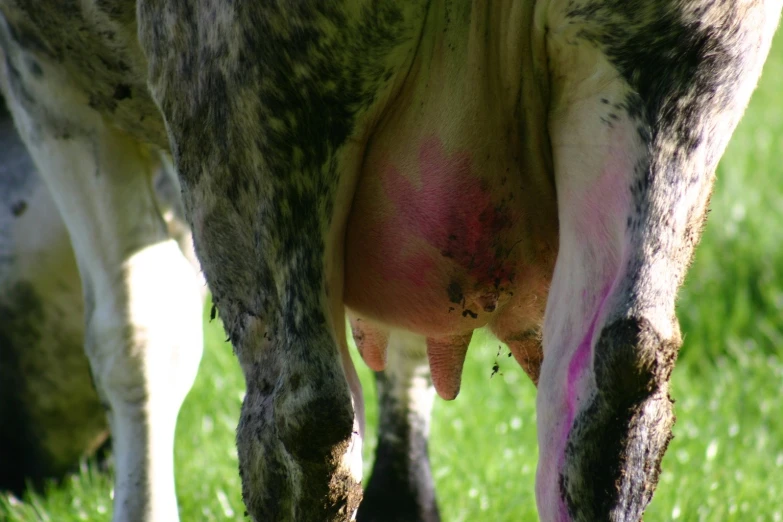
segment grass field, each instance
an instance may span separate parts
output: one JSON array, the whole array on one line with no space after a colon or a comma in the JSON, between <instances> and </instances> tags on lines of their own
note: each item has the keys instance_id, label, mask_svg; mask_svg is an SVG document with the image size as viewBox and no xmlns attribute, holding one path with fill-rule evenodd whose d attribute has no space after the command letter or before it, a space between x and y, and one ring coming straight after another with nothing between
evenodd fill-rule
<instances>
[{"instance_id":1,"label":"grass field","mask_svg":"<svg viewBox=\"0 0 783 522\"><path fill-rule=\"evenodd\" d=\"M783 34L779 34L760 86L720 166L710 220L678 306L685 342L673 379L672 396L677 399L675 437L664 460L661 483L644 519L648 521L783 521L783 248L783 88ZM499 344L480 335L475 338L466 365L461 395L454 403L436 402L430 450L443 518L447 521L537 521L533 491L537 455L534 404L535 390L519 368L503 354L498 359L502 373L490 379ZM176 452L177 482L183 521L244 520L233 438L243 389L242 377L219 324L207 326L207 347L197 382L180 415ZM81 473L43 495L17 499L0 497L0 519L15 521L109 520L111 479L86 462ZM365 448L366 470L368 474L374 446L375 409L372 377L362 363L358 363L368 403L369 437Z\"/></svg>"}]
</instances>

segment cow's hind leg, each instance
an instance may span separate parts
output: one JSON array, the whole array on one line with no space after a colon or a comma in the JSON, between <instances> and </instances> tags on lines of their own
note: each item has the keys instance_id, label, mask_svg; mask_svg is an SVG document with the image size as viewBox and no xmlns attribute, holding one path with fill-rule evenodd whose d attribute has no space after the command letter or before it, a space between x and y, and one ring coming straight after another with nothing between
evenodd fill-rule
<instances>
[{"instance_id":1,"label":"cow's hind leg","mask_svg":"<svg viewBox=\"0 0 783 522\"><path fill-rule=\"evenodd\" d=\"M361 393L347 348L343 297L345 228L368 133L365 122L373 120L372 106L392 96L394 68L400 68L417 42L418 28L410 20L422 20L423 2L380 2L359 7L353 2L307 3L168 3L141 1L138 8L140 41L149 60L149 85L166 121L192 227L197 254L246 378L246 390L237 437L244 501L253 520L301 521L351 520L361 500Z\"/></svg>"},{"instance_id":2,"label":"cow's hind leg","mask_svg":"<svg viewBox=\"0 0 783 522\"><path fill-rule=\"evenodd\" d=\"M104 441L108 433L105 416L91 381L88 363L83 349L84 327L81 284L67 231L48 191L17 134L9 114L1 114L0 119L0 296L0 463L0 489L20 494L28 481L36 486L42 486L44 479L61 477L63 473L75 469L80 458L88 454Z\"/></svg>"},{"instance_id":3,"label":"cow's hind leg","mask_svg":"<svg viewBox=\"0 0 783 522\"><path fill-rule=\"evenodd\" d=\"M244 501L251 518L258 521L344 521L354 517L361 498L361 437L363 409L360 386L347 347L343 298L343 236L357 164L343 161L309 125L328 120L327 116L311 114L298 97L262 105L256 95L275 96L291 87L275 80L257 78L241 63L215 62L215 69L200 69L201 82L191 82L169 67L151 80L159 105L164 108L183 187L183 197L192 225L196 250L219 313L245 375L246 393L236 434ZM157 41L171 28L158 25L167 17L152 10L141 24L153 33L150 54L162 60L169 51L176 60L190 61L199 48L177 47L179 33L171 32L172 42ZM259 28L243 28L241 23L257 23L239 15L217 38L233 37L232 30L245 30L254 35ZM199 89L200 85L219 87L221 94ZM274 63L270 57L258 57L256 63ZM273 42L273 35L262 32L264 42ZM263 4L241 4L249 9L260 9ZM265 126L274 119L284 127ZM344 157L361 157L359 149ZM284 23L286 16L268 18ZM262 84L272 91L259 90Z\"/></svg>"},{"instance_id":4,"label":"cow's hind leg","mask_svg":"<svg viewBox=\"0 0 783 522\"><path fill-rule=\"evenodd\" d=\"M373 470L358 512L358 521L363 522L435 522L440 520L428 454L428 443L430 420L435 391L431 381L424 337L394 331L389 338L384 371L375 373L379 407L378 442Z\"/></svg>"},{"instance_id":5,"label":"cow's hind leg","mask_svg":"<svg viewBox=\"0 0 783 522\"><path fill-rule=\"evenodd\" d=\"M559 206L560 248L546 313L544 333L544 356L537 401L540 454L537 476L537 499L542 521L639 521L653 494L674 418L667 388L681 338L674 313L675 296L701 229L716 164L757 80L779 13L779 3L765 3L650 2L645 9L627 9L619 3L553 2L547 15L547 49L552 81L549 123Z\"/></svg>"},{"instance_id":6,"label":"cow's hind leg","mask_svg":"<svg viewBox=\"0 0 783 522\"><path fill-rule=\"evenodd\" d=\"M202 348L200 285L196 275L174 240L170 239L151 184L158 157L122 132L105 124L101 116L86 106L86 100L67 83L54 68L42 63L42 78L29 76L20 55L9 55L3 88L22 136L63 217L72 242L83 287L85 323L85 348L98 392L106 408L112 434L115 471L114 521L172 521L178 519L173 472L173 440L177 413L195 377Z\"/></svg>"}]
</instances>

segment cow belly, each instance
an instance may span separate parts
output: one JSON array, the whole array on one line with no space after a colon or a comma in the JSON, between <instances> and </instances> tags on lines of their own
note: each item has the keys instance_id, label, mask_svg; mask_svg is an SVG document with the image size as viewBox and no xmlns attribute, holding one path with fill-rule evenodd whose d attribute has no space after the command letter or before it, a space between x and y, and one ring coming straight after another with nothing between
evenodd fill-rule
<instances>
[{"instance_id":1,"label":"cow belly","mask_svg":"<svg viewBox=\"0 0 783 522\"><path fill-rule=\"evenodd\" d=\"M509 322L508 314L521 324L541 316L556 249L557 222L554 190L550 175L522 140L527 124L518 80L491 73L491 67L499 65L490 49L481 47L483 40L468 36L452 41L438 31L436 39L424 41L403 86L370 135L347 226L345 273L345 303L358 315L388 327L403 329L430 337L461 336L494 321Z\"/></svg>"}]
</instances>

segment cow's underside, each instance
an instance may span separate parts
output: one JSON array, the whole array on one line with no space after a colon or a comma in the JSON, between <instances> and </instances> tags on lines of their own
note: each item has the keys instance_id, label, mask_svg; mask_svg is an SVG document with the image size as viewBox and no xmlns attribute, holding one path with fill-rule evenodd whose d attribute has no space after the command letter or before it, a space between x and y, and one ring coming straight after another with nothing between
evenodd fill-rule
<instances>
[{"instance_id":1,"label":"cow's underside","mask_svg":"<svg viewBox=\"0 0 783 522\"><path fill-rule=\"evenodd\" d=\"M337 520L438 518L425 451L433 389L446 400L457 396L466 348L475 328L489 326L538 385L539 464L535 491L542 521L639 520L652 495L674 420L667 388L680 340L673 304L702 225L716 164L755 86L780 13L781 0L745 0L738 2L592 0L506 3L426 1L260 3L213 0L170 2L115 0L74 4L50 0L0 0L0 88L58 212L46 198L5 204L9 249L27 248L5 271L4 358L14 413L40 407L62 378L42 357L73 361L82 375L70 375L90 413L97 401L83 382L87 367L71 347L82 343L112 432L116 471L114 520L177 520L171 450L177 411L193 381L201 350L201 284L168 221L153 179L173 159L198 258L248 384L236 436L245 502L253 520ZM361 506L363 399L344 336L347 313L363 358L380 375L381 431L376 470ZM58 236L64 285L49 279L36 237L17 232L40 222ZM68 329L70 342L58 344L38 326ZM48 347L39 353L18 348L24 344ZM88 412L83 429L101 423Z\"/></svg>"}]
</instances>

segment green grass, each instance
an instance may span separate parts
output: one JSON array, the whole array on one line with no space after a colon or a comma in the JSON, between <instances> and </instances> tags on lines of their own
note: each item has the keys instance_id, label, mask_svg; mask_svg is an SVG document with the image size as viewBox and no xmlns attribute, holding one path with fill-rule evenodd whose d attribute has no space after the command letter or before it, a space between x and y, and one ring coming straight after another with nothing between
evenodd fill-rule
<instances>
[{"instance_id":1,"label":"green grass","mask_svg":"<svg viewBox=\"0 0 783 522\"><path fill-rule=\"evenodd\" d=\"M646 521L783 521L783 290L783 252L778 246L783 237L783 167L783 103L779 81L783 76L783 34L778 36L759 89L719 168L710 221L678 305L685 342L673 379L672 394L677 401L675 435L664 461L661 483L646 515ZM537 454L534 405L535 389L511 359L500 356L501 374L489 379L498 344L479 334L471 348L465 370L462 391L456 402L436 402L431 441L431 456L444 521L536 521L533 486ZM244 520L233 438L243 389L242 376L218 323L206 327L207 348L198 379L181 412L177 435L176 460L180 507L183 521ZM80 473L42 496L29 496L22 500L0 497L0 518L15 521L108 521L111 480L87 462ZM371 376L362 363L358 363L368 403L368 440L365 447L366 473L370 472L376 414Z\"/></svg>"}]
</instances>

